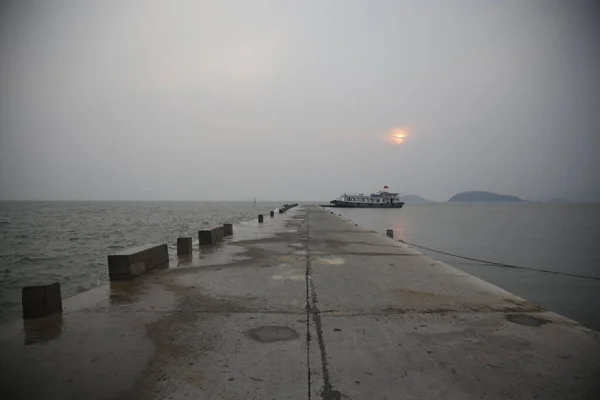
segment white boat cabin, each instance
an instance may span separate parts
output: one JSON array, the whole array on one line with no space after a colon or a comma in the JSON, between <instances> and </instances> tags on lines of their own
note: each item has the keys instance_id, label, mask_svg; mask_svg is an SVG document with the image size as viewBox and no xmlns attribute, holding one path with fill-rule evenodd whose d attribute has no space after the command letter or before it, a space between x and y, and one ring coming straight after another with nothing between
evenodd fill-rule
<instances>
[{"instance_id":1,"label":"white boat cabin","mask_svg":"<svg viewBox=\"0 0 600 400\"><path fill-rule=\"evenodd\" d=\"M345 193L341 196L340 200L346 202L357 203L361 204L374 203L378 204L395 203L400 203L399 193L393 193L385 191L379 191L370 195L358 194L351 194Z\"/></svg>"}]
</instances>

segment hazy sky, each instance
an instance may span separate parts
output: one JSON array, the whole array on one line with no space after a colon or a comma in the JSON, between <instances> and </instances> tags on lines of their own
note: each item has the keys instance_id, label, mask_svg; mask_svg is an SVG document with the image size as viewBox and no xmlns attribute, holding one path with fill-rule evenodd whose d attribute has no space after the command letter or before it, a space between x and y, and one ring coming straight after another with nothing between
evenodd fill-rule
<instances>
[{"instance_id":1,"label":"hazy sky","mask_svg":"<svg viewBox=\"0 0 600 400\"><path fill-rule=\"evenodd\" d=\"M0 199L192 200L249 199L331 200L345 190L368 193L387 185L393 190L443 201L464 190L488 190L530 198L566 197L581 200L600 200L600 12L594 1L531 0L297 1L39 1L1 2L0 14ZM401 145L390 140L389 132L405 126L409 135Z\"/></svg>"}]
</instances>

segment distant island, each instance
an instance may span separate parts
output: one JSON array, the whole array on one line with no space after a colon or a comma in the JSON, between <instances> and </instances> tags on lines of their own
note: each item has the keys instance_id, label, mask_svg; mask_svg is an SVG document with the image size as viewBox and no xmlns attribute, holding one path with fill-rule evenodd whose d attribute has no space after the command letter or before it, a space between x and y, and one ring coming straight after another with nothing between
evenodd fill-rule
<instances>
[{"instance_id":1,"label":"distant island","mask_svg":"<svg viewBox=\"0 0 600 400\"><path fill-rule=\"evenodd\" d=\"M418 195L401 195L400 197L399 195L400 201L401 201L408 204L423 203L431 203L433 202L429 200L422 197Z\"/></svg>"},{"instance_id":2,"label":"distant island","mask_svg":"<svg viewBox=\"0 0 600 400\"><path fill-rule=\"evenodd\" d=\"M526 201L514 196L506 195L483 191L469 191L467 192L458 193L451 198L450 197L449 202L524 202Z\"/></svg>"}]
</instances>

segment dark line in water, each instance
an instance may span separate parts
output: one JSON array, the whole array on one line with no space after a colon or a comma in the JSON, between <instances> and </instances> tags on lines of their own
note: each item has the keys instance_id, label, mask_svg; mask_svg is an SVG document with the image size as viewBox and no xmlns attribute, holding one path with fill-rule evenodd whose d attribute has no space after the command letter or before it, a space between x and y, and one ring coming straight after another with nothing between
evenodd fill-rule
<instances>
[{"instance_id":1,"label":"dark line in water","mask_svg":"<svg viewBox=\"0 0 600 400\"><path fill-rule=\"evenodd\" d=\"M430 248L401 240L399 242L415 247L429 251L453 257L477 262L489 265L500 267L518 269L535 271L553 274L596 280L600 280L600 277L597 277L570 273L554 271L542 269L524 267L478 259L454 254Z\"/></svg>"}]
</instances>

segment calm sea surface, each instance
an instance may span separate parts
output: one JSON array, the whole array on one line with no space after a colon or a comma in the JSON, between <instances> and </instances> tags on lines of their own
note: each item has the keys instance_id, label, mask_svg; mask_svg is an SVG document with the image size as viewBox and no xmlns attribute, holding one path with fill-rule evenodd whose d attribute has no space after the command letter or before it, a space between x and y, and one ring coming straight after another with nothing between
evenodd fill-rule
<instances>
[{"instance_id":1,"label":"calm sea surface","mask_svg":"<svg viewBox=\"0 0 600 400\"><path fill-rule=\"evenodd\" d=\"M223 202L0 202L0 320L20 315L21 309L21 286L46 280L60 281L64 298L102 284L108 281L107 255L136 245L168 243L170 252L175 252L176 237L181 236L192 236L197 243L197 231L203 227L229 222L240 224L253 224L259 213L275 209L281 203Z\"/></svg>"},{"instance_id":2,"label":"calm sea surface","mask_svg":"<svg viewBox=\"0 0 600 400\"><path fill-rule=\"evenodd\" d=\"M600 205L515 203L491 204L475 204L441 203L439 204L407 205L402 209L332 209L363 227L385 233L386 229L393 229L397 238L423 246L459 255L518 266L585 275L600 278ZM529 300L545 308L562 314L596 330L600 330L600 281L551 274L527 270L518 270L486 265L419 250L432 257L445 262Z\"/></svg>"}]
</instances>

